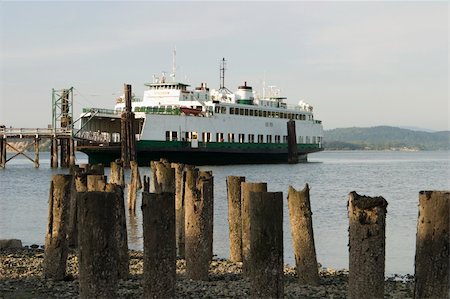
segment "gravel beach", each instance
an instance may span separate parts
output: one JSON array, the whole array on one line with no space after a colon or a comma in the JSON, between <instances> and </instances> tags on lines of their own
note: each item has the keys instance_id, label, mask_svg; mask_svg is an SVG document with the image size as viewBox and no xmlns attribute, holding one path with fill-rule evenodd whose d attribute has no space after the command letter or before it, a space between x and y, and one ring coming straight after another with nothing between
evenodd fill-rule
<instances>
[{"instance_id":1,"label":"gravel beach","mask_svg":"<svg viewBox=\"0 0 450 299\"><path fill-rule=\"evenodd\" d=\"M42 265L44 254L43 249L24 249L16 249L0 250L0 298L73 298L78 296L78 280L77 257L73 253L69 255L68 262L66 281L55 281L42 278ZM185 260L177 260L177 275L176 298L249 298L249 281L242 278L242 263L235 263L222 259L216 259L211 262L210 269L210 281L193 281L186 278L185 273ZM348 275L346 270L321 269L320 273L321 279L321 286L317 287L307 286L300 286L297 281L294 267L285 266L285 298L346 298ZM118 298L142 298L142 291L143 253L139 251L130 251L130 278L126 280L121 280L119 284ZM387 278L385 285L385 298L412 298L413 280L412 276L402 277L395 276Z\"/></svg>"}]
</instances>

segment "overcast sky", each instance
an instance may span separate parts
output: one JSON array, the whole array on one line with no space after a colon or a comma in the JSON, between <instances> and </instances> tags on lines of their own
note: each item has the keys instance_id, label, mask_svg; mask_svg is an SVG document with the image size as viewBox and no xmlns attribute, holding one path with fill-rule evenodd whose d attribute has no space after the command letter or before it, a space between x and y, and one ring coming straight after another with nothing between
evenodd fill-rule
<instances>
[{"instance_id":1,"label":"overcast sky","mask_svg":"<svg viewBox=\"0 0 450 299\"><path fill-rule=\"evenodd\" d=\"M224 56L227 60L226 86L233 91L245 81L260 92L264 77L268 85L276 85L291 105L303 100L314 106L315 119L321 119L326 129L355 126L364 127L380 125L409 126L439 130L449 130L448 68L449 48L448 16L449 4L444 2L207 2L0 2L0 123L15 127L45 127L51 123L51 89L75 87L74 111L77 116L83 107L112 108L117 97L122 93L123 83L131 83L137 96L142 97L145 82L150 82L153 75L172 70L172 51L176 47L177 55L178 77L187 79L192 88L205 81L212 88L219 88L219 63Z\"/></svg>"}]
</instances>

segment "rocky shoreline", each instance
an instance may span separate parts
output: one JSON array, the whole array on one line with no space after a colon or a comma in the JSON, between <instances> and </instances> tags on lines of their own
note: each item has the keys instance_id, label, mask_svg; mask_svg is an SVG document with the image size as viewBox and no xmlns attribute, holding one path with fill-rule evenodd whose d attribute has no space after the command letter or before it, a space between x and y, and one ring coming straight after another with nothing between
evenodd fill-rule
<instances>
[{"instance_id":1,"label":"rocky shoreline","mask_svg":"<svg viewBox=\"0 0 450 299\"><path fill-rule=\"evenodd\" d=\"M0 249L0 298L73 298L78 296L78 273L77 258L74 252L70 254L68 260L67 275L65 281L55 281L42 278L42 264L45 252L41 249L20 248L22 249ZM177 275L176 294L177 298L249 298L249 281L242 278L242 263L235 263L222 259L216 259L211 262L210 269L210 281L193 281L186 278L185 273L185 261L178 259L177 264ZM316 287L310 286L299 286L294 267L285 266L285 298L346 298L347 291L348 271L322 268L320 272L321 286ZM139 251L130 251L130 276L128 280L121 280L119 284L118 298L135 298L142 297L143 290L141 285L143 268L143 253ZM413 282L413 277L409 276L403 277L395 276L387 279L385 285L385 298L412 298Z\"/></svg>"}]
</instances>

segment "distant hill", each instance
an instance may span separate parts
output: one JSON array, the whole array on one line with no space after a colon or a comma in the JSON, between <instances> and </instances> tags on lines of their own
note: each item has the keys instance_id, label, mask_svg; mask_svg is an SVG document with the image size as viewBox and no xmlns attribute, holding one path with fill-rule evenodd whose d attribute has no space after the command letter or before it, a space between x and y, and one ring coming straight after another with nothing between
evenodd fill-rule
<instances>
[{"instance_id":1,"label":"distant hill","mask_svg":"<svg viewBox=\"0 0 450 299\"><path fill-rule=\"evenodd\" d=\"M395 127L385 126L375 126L377 127L361 128L356 127L348 128L340 128L324 131L324 145L325 149L336 150L352 150L363 149L380 150L391 149L400 150L404 149L413 150L450 150L450 131L432 132L417 131Z\"/></svg>"}]
</instances>

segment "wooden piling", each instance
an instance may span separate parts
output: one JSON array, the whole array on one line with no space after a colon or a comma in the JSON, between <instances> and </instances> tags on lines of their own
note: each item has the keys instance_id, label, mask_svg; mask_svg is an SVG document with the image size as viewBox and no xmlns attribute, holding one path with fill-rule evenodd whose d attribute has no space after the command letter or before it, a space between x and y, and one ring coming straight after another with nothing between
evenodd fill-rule
<instances>
[{"instance_id":1,"label":"wooden piling","mask_svg":"<svg viewBox=\"0 0 450 299\"><path fill-rule=\"evenodd\" d=\"M75 148L76 148L74 139L70 138L69 141L69 167L73 167L75 164Z\"/></svg>"},{"instance_id":2,"label":"wooden piling","mask_svg":"<svg viewBox=\"0 0 450 299\"><path fill-rule=\"evenodd\" d=\"M87 175L87 191L103 191L105 190L106 180L106 176L102 175L95 175L91 174L93 175Z\"/></svg>"},{"instance_id":3,"label":"wooden piling","mask_svg":"<svg viewBox=\"0 0 450 299\"><path fill-rule=\"evenodd\" d=\"M128 184L128 209L134 212L136 211L136 200L137 192L140 180L138 165L136 161L131 161L130 163L131 169L130 184Z\"/></svg>"},{"instance_id":4,"label":"wooden piling","mask_svg":"<svg viewBox=\"0 0 450 299\"><path fill-rule=\"evenodd\" d=\"M419 194L419 212L417 226L415 264L415 275L414 298L450 298L450 222L450 191L421 191Z\"/></svg>"},{"instance_id":5,"label":"wooden piling","mask_svg":"<svg viewBox=\"0 0 450 299\"><path fill-rule=\"evenodd\" d=\"M349 230L349 279L348 296L350 299L365 298L384 298L384 293L385 250L385 224L387 201L382 197L372 197L362 196L353 191L349 195L348 204Z\"/></svg>"},{"instance_id":6,"label":"wooden piling","mask_svg":"<svg viewBox=\"0 0 450 299\"><path fill-rule=\"evenodd\" d=\"M106 184L105 189L106 192L112 192L116 195L115 202L114 213L115 235L117 244L118 252L118 257L117 270L119 279L127 279L129 275L129 264L128 241L127 224L126 220L125 209L125 202L123 188L116 184Z\"/></svg>"},{"instance_id":7,"label":"wooden piling","mask_svg":"<svg viewBox=\"0 0 450 299\"><path fill-rule=\"evenodd\" d=\"M250 279L250 298L284 298L283 238L283 196L282 192L249 192L250 230L251 255L248 260L251 270L248 274Z\"/></svg>"},{"instance_id":8,"label":"wooden piling","mask_svg":"<svg viewBox=\"0 0 450 299\"><path fill-rule=\"evenodd\" d=\"M188 169L193 169L193 167L189 165L174 163L170 166L175 169L175 211L176 215L175 219L176 223L176 233L177 255L181 258L185 258L185 183L186 179L185 170Z\"/></svg>"},{"instance_id":9,"label":"wooden piling","mask_svg":"<svg viewBox=\"0 0 450 299\"><path fill-rule=\"evenodd\" d=\"M159 161L150 161L152 176L151 193L162 193L166 192L175 194L175 169L171 167L171 165L166 159L162 159Z\"/></svg>"},{"instance_id":10,"label":"wooden piling","mask_svg":"<svg viewBox=\"0 0 450 299\"><path fill-rule=\"evenodd\" d=\"M291 164L297 164L298 162L298 152L297 143L296 130L295 121L290 119L287 123L288 146L288 163Z\"/></svg>"},{"instance_id":11,"label":"wooden piling","mask_svg":"<svg viewBox=\"0 0 450 299\"><path fill-rule=\"evenodd\" d=\"M34 161L34 166L35 168L39 168L40 163L39 160L39 143L40 139L39 137L35 137L34 140L34 150L35 154Z\"/></svg>"},{"instance_id":12,"label":"wooden piling","mask_svg":"<svg viewBox=\"0 0 450 299\"><path fill-rule=\"evenodd\" d=\"M66 238L67 229L70 203L70 198L72 182L72 175L54 175L51 182L49 197L48 222L45 243L43 270L44 277L56 280L63 280L66 274L66 262L68 254L68 244Z\"/></svg>"},{"instance_id":13,"label":"wooden piling","mask_svg":"<svg viewBox=\"0 0 450 299\"><path fill-rule=\"evenodd\" d=\"M116 206L116 194L112 192L92 191L94 192L81 192L77 194L79 229L79 292L80 298L113 298L117 297L117 289L118 277L117 273L118 257L118 249L115 230L116 228L115 223L114 210Z\"/></svg>"},{"instance_id":14,"label":"wooden piling","mask_svg":"<svg viewBox=\"0 0 450 299\"><path fill-rule=\"evenodd\" d=\"M143 280L144 298L175 298L176 269L176 251L175 228L175 194L166 192L157 194L153 193L143 192L142 197L143 228L144 244L144 271Z\"/></svg>"},{"instance_id":15,"label":"wooden piling","mask_svg":"<svg viewBox=\"0 0 450 299\"><path fill-rule=\"evenodd\" d=\"M212 257L212 251L213 195L213 178L211 172L201 172L197 169L190 169L186 171L185 210L185 243L186 273L188 278L195 280L208 280L209 263Z\"/></svg>"},{"instance_id":16,"label":"wooden piling","mask_svg":"<svg viewBox=\"0 0 450 299\"><path fill-rule=\"evenodd\" d=\"M111 162L110 167L110 183L120 185L123 189L125 186L124 171L123 166L121 161L114 161L116 162Z\"/></svg>"},{"instance_id":17,"label":"wooden piling","mask_svg":"<svg viewBox=\"0 0 450 299\"><path fill-rule=\"evenodd\" d=\"M52 137L51 140L51 147L50 149L51 153L51 157L50 161L51 165L51 168L58 168L58 140L56 137Z\"/></svg>"},{"instance_id":18,"label":"wooden piling","mask_svg":"<svg viewBox=\"0 0 450 299\"><path fill-rule=\"evenodd\" d=\"M0 168L5 168L6 164L6 147L7 145L6 138L2 136L0 136Z\"/></svg>"},{"instance_id":19,"label":"wooden piling","mask_svg":"<svg viewBox=\"0 0 450 299\"><path fill-rule=\"evenodd\" d=\"M230 260L234 262L242 262L242 229L241 206L241 183L245 181L245 177L237 176L229 176L226 178L227 188L228 210L229 238L230 245Z\"/></svg>"},{"instance_id":20,"label":"wooden piling","mask_svg":"<svg viewBox=\"0 0 450 299\"><path fill-rule=\"evenodd\" d=\"M78 167L72 167L73 175L73 180L71 194L69 213L68 230L68 243L70 248L78 248L78 229L77 206L77 200L76 200L78 192L87 192L87 174L82 172L84 170Z\"/></svg>"},{"instance_id":21,"label":"wooden piling","mask_svg":"<svg viewBox=\"0 0 450 299\"><path fill-rule=\"evenodd\" d=\"M131 85L124 84L125 104L125 110L121 116L121 158L124 164L122 165L126 168L130 168L130 161L136 161L136 141L134 124L135 120L134 114L132 111L132 104L131 106L132 94Z\"/></svg>"},{"instance_id":22,"label":"wooden piling","mask_svg":"<svg viewBox=\"0 0 450 299\"><path fill-rule=\"evenodd\" d=\"M242 251L243 271L243 275L247 276L250 270L248 261L250 254L251 249L250 236L250 218L249 195L250 192L267 192L267 183L261 183L241 182L241 207L242 229Z\"/></svg>"},{"instance_id":23,"label":"wooden piling","mask_svg":"<svg viewBox=\"0 0 450 299\"><path fill-rule=\"evenodd\" d=\"M312 215L309 192L309 186L307 183L303 190L297 191L291 186L289 186L288 193L288 201L289 215L291 227L291 232L296 264L296 271L301 285L311 285L316 286L320 285L320 281L314 239L312 220Z\"/></svg>"}]
</instances>

